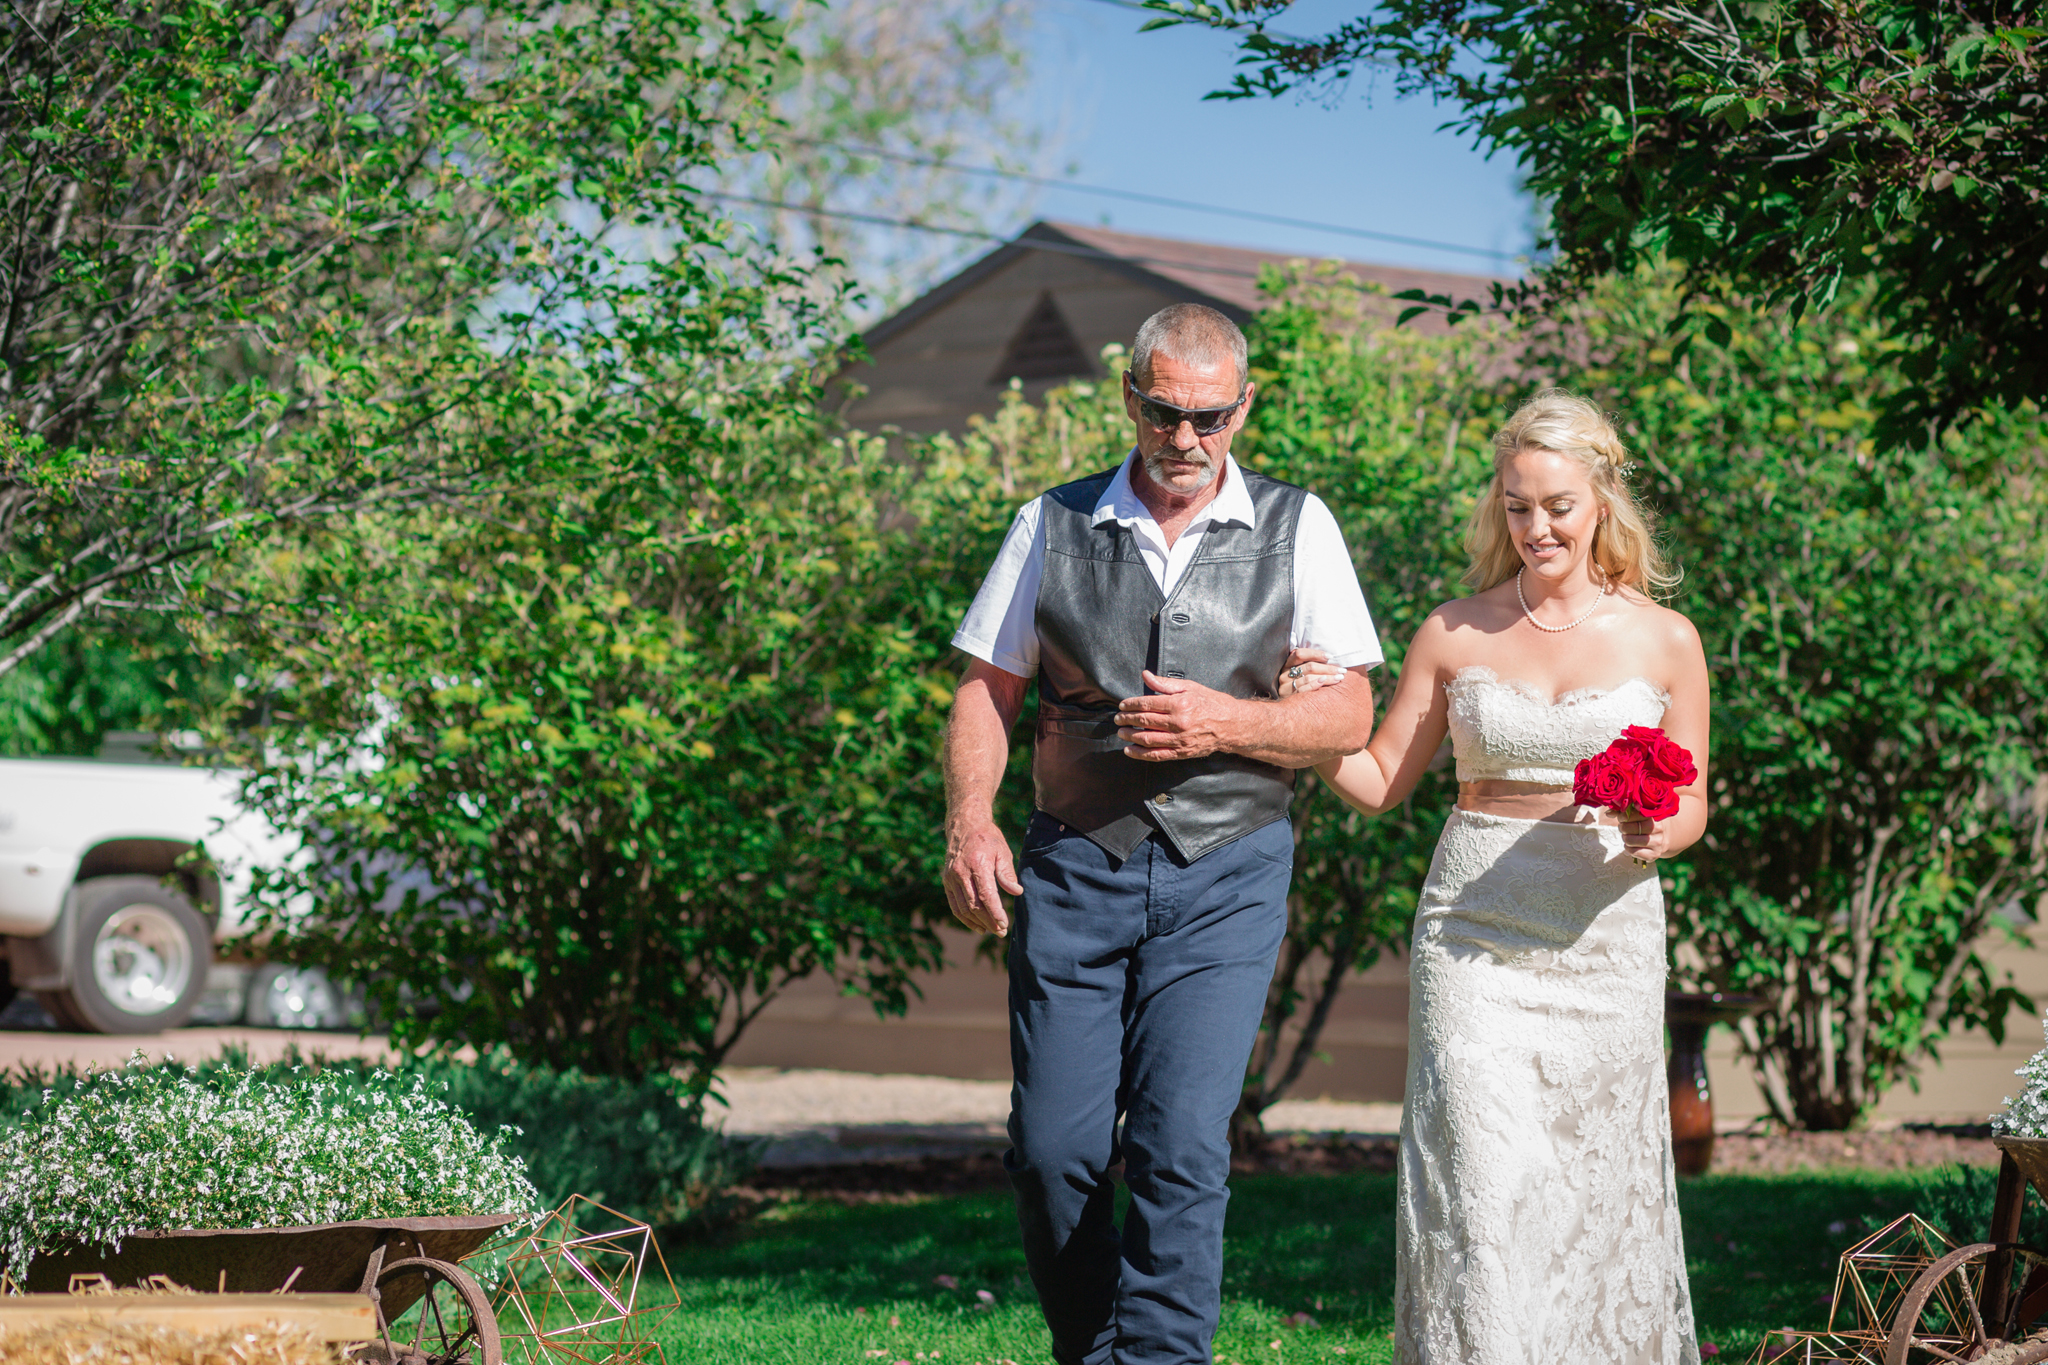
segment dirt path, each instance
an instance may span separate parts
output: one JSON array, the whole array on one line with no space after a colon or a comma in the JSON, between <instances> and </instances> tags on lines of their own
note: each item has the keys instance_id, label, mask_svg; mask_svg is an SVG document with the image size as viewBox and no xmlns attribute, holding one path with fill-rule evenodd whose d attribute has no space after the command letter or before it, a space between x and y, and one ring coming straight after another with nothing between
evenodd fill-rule
<instances>
[{"instance_id":1,"label":"dirt path","mask_svg":"<svg viewBox=\"0 0 2048 1365\"><path fill-rule=\"evenodd\" d=\"M722 1075L723 1125L730 1134L769 1138L766 1161L779 1166L1000 1152L1007 1144L1008 1083L913 1075L874 1075L816 1070L738 1068ZM395 1056L383 1039L335 1033L225 1027L182 1029L151 1036L90 1035L43 1029L0 1031L0 1070L70 1064L112 1067L123 1065L138 1051L152 1059L202 1060L237 1045L259 1063L275 1060L294 1047L304 1054L379 1057ZM1289 1100L1268 1116L1271 1131L1389 1134L1399 1131L1400 1105Z\"/></svg>"},{"instance_id":2,"label":"dirt path","mask_svg":"<svg viewBox=\"0 0 2048 1365\"><path fill-rule=\"evenodd\" d=\"M1004 1150L1010 1087L1006 1082L793 1069L737 1068L723 1074L720 1085L728 1107L712 1114L729 1133L767 1139L762 1164L771 1169L902 1163L984 1162ZM1849 1166L1883 1169L1993 1163L1997 1157L1983 1128L1891 1125L1859 1133L1724 1133L1716 1145L1715 1170L1762 1172ZM294 1047L304 1054L381 1057L394 1055L383 1039L344 1034L233 1027L180 1029L160 1036L119 1037L40 1030L0 1031L0 1070L74 1063L108 1067L124 1065L133 1053L200 1061L231 1045L243 1048L256 1062L275 1060ZM1277 1140L1259 1169L1312 1170L1386 1166L1401 1122L1401 1106L1307 1099L1283 1101L1267 1112L1267 1132Z\"/></svg>"},{"instance_id":3,"label":"dirt path","mask_svg":"<svg viewBox=\"0 0 2048 1365\"><path fill-rule=\"evenodd\" d=\"M771 1139L762 1164L770 1169L968 1158L1000 1153L1007 1145L1008 1084L919 1076L878 1076L807 1070L740 1069L725 1073L726 1131ZM1828 1168L1909 1169L1949 1164L1994 1165L1998 1157L1983 1127L1891 1124L1856 1133L1784 1133L1724 1131L1716 1142L1715 1171L1762 1173ZM1274 1106L1266 1117L1272 1148L1246 1168L1295 1171L1389 1168L1402 1106L1291 1099Z\"/></svg>"},{"instance_id":4,"label":"dirt path","mask_svg":"<svg viewBox=\"0 0 2048 1365\"><path fill-rule=\"evenodd\" d=\"M387 1057L395 1054L383 1039L339 1033L233 1027L176 1029L160 1035L101 1035L42 1030L0 1031L0 1072L23 1067L50 1068L66 1064L104 1068L123 1066L138 1051L156 1061L170 1056L184 1061L199 1061L216 1056L229 1045L245 1049L253 1062L264 1063L277 1060L294 1047L301 1053L334 1056Z\"/></svg>"},{"instance_id":5,"label":"dirt path","mask_svg":"<svg viewBox=\"0 0 2048 1365\"><path fill-rule=\"evenodd\" d=\"M773 1167L963 1155L1004 1150L1009 1083L904 1075L872 1075L812 1070L741 1068L723 1073L720 1087L728 1103L723 1124L728 1132L770 1138L763 1164ZM1310 1100L1282 1102L1267 1113L1268 1132L1391 1135L1399 1131L1401 1105Z\"/></svg>"}]
</instances>

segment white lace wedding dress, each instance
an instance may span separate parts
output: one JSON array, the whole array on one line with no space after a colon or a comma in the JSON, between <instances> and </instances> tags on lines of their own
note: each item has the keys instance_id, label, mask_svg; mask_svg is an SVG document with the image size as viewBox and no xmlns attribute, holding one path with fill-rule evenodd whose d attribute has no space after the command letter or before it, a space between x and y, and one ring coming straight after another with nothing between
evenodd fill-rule
<instances>
[{"instance_id":1,"label":"white lace wedding dress","mask_svg":"<svg viewBox=\"0 0 2048 1365\"><path fill-rule=\"evenodd\" d=\"M1662 896L1654 869L1638 868L1612 825L1534 821L1459 810L1449 817L1419 901L1410 966L1411 1014L1397 1230L1396 1357L1404 1365L1698 1365L1670 1142L1662 1024L1666 963ZM1466 668L1451 683L1449 725L1460 780L1496 779L1570 785L1573 764L1604 749L1628 724L1660 725L1669 697L1643 678L1552 698L1481 668Z\"/></svg>"}]
</instances>

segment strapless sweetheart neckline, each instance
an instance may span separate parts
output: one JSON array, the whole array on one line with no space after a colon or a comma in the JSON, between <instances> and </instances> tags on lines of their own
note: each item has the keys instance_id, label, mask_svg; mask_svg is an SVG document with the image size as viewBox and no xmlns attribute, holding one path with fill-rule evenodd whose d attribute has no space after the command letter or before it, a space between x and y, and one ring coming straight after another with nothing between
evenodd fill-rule
<instances>
[{"instance_id":1,"label":"strapless sweetheart neckline","mask_svg":"<svg viewBox=\"0 0 2048 1365\"><path fill-rule=\"evenodd\" d=\"M1528 681L1502 680L1490 667L1470 666L1458 671L1447 685L1447 720L1459 781L1500 780L1570 786L1576 764L1602 751L1630 725L1659 726L1671 700L1659 686L1639 676L1609 687L1577 688L1550 698Z\"/></svg>"},{"instance_id":2,"label":"strapless sweetheart neckline","mask_svg":"<svg viewBox=\"0 0 2048 1365\"><path fill-rule=\"evenodd\" d=\"M1565 707L1619 693L1636 684L1646 687L1667 706L1671 700L1667 691L1643 675L1635 675L1610 686L1597 686L1572 689L1552 697L1545 695L1537 685L1526 680L1502 678L1491 668L1481 665L1471 665L1460 669L1453 677L1451 687L1463 684L1492 684L1549 707Z\"/></svg>"}]
</instances>

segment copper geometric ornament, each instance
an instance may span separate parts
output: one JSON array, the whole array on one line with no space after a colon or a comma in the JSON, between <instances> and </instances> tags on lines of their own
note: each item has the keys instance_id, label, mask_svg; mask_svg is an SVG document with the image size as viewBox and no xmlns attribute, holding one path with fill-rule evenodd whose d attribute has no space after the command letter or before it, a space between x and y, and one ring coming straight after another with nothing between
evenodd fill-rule
<instances>
[{"instance_id":1,"label":"copper geometric ornament","mask_svg":"<svg viewBox=\"0 0 2048 1365\"><path fill-rule=\"evenodd\" d=\"M1957 1248L1952 1240L1917 1215L1908 1212L1852 1245L1842 1256L1829 1324L1830 1331L1852 1330L1875 1335L1880 1344L1891 1333L1901 1297L1932 1264ZM1981 1263L1961 1274L1945 1278L1922 1312L1939 1322L1958 1324L1969 1322L1982 1274Z\"/></svg>"},{"instance_id":2,"label":"copper geometric ornament","mask_svg":"<svg viewBox=\"0 0 2048 1365\"><path fill-rule=\"evenodd\" d=\"M2048 1199L2048 1139L1993 1133L2001 1156L1987 1239L1960 1247L1919 1217L1905 1214L1859 1241L1843 1254L1827 1332L1811 1333L1780 1329L1771 1333L1751 1360L1756 1365L1766 1362L1856 1362L1860 1365L1920 1365L1928 1361L1967 1362L1971 1365L2048 1365L2048 1329L2034 1326L2048 1315L2048 1251L2018 1242L2030 1189Z\"/></svg>"},{"instance_id":3,"label":"copper geometric ornament","mask_svg":"<svg viewBox=\"0 0 2048 1365\"><path fill-rule=\"evenodd\" d=\"M1882 1355L1870 1355L1860 1341L1825 1332L1812 1332L1783 1328L1768 1333L1757 1350L1749 1359L1746 1365L1880 1365Z\"/></svg>"},{"instance_id":4,"label":"copper geometric ornament","mask_svg":"<svg viewBox=\"0 0 2048 1365\"><path fill-rule=\"evenodd\" d=\"M666 1365L665 1353L653 1338L657 1327L680 1307L673 1282L650 1226L579 1195L571 1198L511 1246L494 1300L507 1359L531 1365Z\"/></svg>"},{"instance_id":5,"label":"copper geometric ornament","mask_svg":"<svg viewBox=\"0 0 2048 1365\"><path fill-rule=\"evenodd\" d=\"M1759 1365L1882 1365L1901 1299L1928 1268L1956 1248L1953 1241L1918 1216L1908 1212L1864 1237L1842 1254L1827 1328L1819 1333L1783 1328L1769 1334L1749 1361ZM1969 1328L1983 1268L1977 1264L1942 1279L1920 1314L1923 1322L1932 1319L1938 1330L1918 1335L1927 1344L1960 1345L1971 1340ZM1945 1324L1962 1329L1952 1334L1938 1329Z\"/></svg>"}]
</instances>

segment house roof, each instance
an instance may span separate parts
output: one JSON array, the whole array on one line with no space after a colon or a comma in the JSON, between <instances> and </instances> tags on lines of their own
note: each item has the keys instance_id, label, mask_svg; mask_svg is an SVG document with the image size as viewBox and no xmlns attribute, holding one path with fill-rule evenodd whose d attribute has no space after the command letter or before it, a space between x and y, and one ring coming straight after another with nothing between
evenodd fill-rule
<instances>
[{"instance_id":1,"label":"house roof","mask_svg":"<svg viewBox=\"0 0 2048 1365\"><path fill-rule=\"evenodd\" d=\"M881 344L1030 251L1046 251L1084 257L1144 282L1172 285L1174 292L1192 290L1241 324L1269 301L1256 288L1262 266L1305 258L1302 254L1220 245L1129 233L1043 219L868 330L864 337L870 347ZM1411 289L1458 298L1484 298L1496 280L1491 277L1346 261L1347 273L1381 285L1391 294Z\"/></svg>"}]
</instances>

